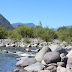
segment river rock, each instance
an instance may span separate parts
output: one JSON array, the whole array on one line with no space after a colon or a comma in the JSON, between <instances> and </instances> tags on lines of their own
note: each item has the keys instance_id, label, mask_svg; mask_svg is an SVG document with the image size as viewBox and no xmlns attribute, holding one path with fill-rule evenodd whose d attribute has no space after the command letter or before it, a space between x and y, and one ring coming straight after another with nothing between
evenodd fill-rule
<instances>
[{"instance_id":1,"label":"river rock","mask_svg":"<svg viewBox=\"0 0 72 72\"><path fill-rule=\"evenodd\" d=\"M38 47L38 44L32 44L34 45L30 45L33 47Z\"/></svg>"},{"instance_id":2,"label":"river rock","mask_svg":"<svg viewBox=\"0 0 72 72\"><path fill-rule=\"evenodd\" d=\"M55 39L54 41L53 39L53 43L56 44L60 44L61 42L60 41Z\"/></svg>"},{"instance_id":3,"label":"river rock","mask_svg":"<svg viewBox=\"0 0 72 72\"><path fill-rule=\"evenodd\" d=\"M52 44L48 46L50 47L49 48L53 51L59 52L60 54L63 53L66 55L67 53L68 52L59 45L56 45Z\"/></svg>"},{"instance_id":4,"label":"river rock","mask_svg":"<svg viewBox=\"0 0 72 72\"><path fill-rule=\"evenodd\" d=\"M66 49L72 49L72 46L70 45L69 45L64 48Z\"/></svg>"},{"instance_id":5,"label":"river rock","mask_svg":"<svg viewBox=\"0 0 72 72\"><path fill-rule=\"evenodd\" d=\"M47 46L45 46L36 54L35 59L40 62L42 61L43 57L46 53L51 51L49 47Z\"/></svg>"},{"instance_id":6,"label":"river rock","mask_svg":"<svg viewBox=\"0 0 72 72\"><path fill-rule=\"evenodd\" d=\"M57 65L60 66L65 67L65 63L63 62L57 62Z\"/></svg>"},{"instance_id":7,"label":"river rock","mask_svg":"<svg viewBox=\"0 0 72 72\"><path fill-rule=\"evenodd\" d=\"M29 48L30 46L31 48L31 44L30 44L26 46Z\"/></svg>"},{"instance_id":8,"label":"river rock","mask_svg":"<svg viewBox=\"0 0 72 72\"><path fill-rule=\"evenodd\" d=\"M6 47L6 45L4 44L0 44L0 47Z\"/></svg>"},{"instance_id":9,"label":"river rock","mask_svg":"<svg viewBox=\"0 0 72 72\"><path fill-rule=\"evenodd\" d=\"M55 66L50 66L45 69L48 70L51 72L56 72L56 70L57 70Z\"/></svg>"},{"instance_id":10,"label":"river rock","mask_svg":"<svg viewBox=\"0 0 72 72\"><path fill-rule=\"evenodd\" d=\"M49 70L40 70L37 72L52 72Z\"/></svg>"},{"instance_id":11,"label":"river rock","mask_svg":"<svg viewBox=\"0 0 72 72\"><path fill-rule=\"evenodd\" d=\"M14 69L13 72L19 72L19 69Z\"/></svg>"},{"instance_id":12,"label":"river rock","mask_svg":"<svg viewBox=\"0 0 72 72\"><path fill-rule=\"evenodd\" d=\"M64 48L65 47L67 46L67 42L64 41L59 45Z\"/></svg>"},{"instance_id":13,"label":"river rock","mask_svg":"<svg viewBox=\"0 0 72 72\"><path fill-rule=\"evenodd\" d=\"M67 72L72 72L72 64L67 64L66 69Z\"/></svg>"},{"instance_id":14,"label":"river rock","mask_svg":"<svg viewBox=\"0 0 72 72\"><path fill-rule=\"evenodd\" d=\"M32 51L29 49L31 48L29 48L24 49L28 52Z\"/></svg>"},{"instance_id":15,"label":"river rock","mask_svg":"<svg viewBox=\"0 0 72 72\"><path fill-rule=\"evenodd\" d=\"M31 72L36 71L42 70L45 66L38 62L36 62L36 63L28 66L23 69L30 72L31 70Z\"/></svg>"},{"instance_id":16,"label":"river rock","mask_svg":"<svg viewBox=\"0 0 72 72\"><path fill-rule=\"evenodd\" d=\"M21 67L26 66L27 66L32 64L36 62L36 59L34 58L30 58L27 57L23 58L15 64L17 65L15 66L23 66Z\"/></svg>"},{"instance_id":17,"label":"river rock","mask_svg":"<svg viewBox=\"0 0 72 72\"><path fill-rule=\"evenodd\" d=\"M60 54L57 52L47 52L44 56L44 60L46 64L51 63L55 63L59 61L60 61Z\"/></svg>"},{"instance_id":18,"label":"river rock","mask_svg":"<svg viewBox=\"0 0 72 72\"><path fill-rule=\"evenodd\" d=\"M69 58L72 58L72 49L66 56Z\"/></svg>"},{"instance_id":19,"label":"river rock","mask_svg":"<svg viewBox=\"0 0 72 72\"><path fill-rule=\"evenodd\" d=\"M41 63L41 64L46 65L47 65L43 59Z\"/></svg>"},{"instance_id":20,"label":"river rock","mask_svg":"<svg viewBox=\"0 0 72 72\"><path fill-rule=\"evenodd\" d=\"M57 72L66 72L66 68L59 66L57 68Z\"/></svg>"}]
</instances>

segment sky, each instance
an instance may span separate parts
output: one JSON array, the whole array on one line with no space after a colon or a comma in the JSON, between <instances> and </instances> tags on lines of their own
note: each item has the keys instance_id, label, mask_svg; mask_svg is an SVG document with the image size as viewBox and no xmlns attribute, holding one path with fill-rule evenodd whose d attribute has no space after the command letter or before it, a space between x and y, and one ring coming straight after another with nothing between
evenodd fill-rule
<instances>
[{"instance_id":1,"label":"sky","mask_svg":"<svg viewBox=\"0 0 72 72\"><path fill-rule=\"evenodd\" d=\"M0 14L2 14L11 24L14 23L19 23L17 22L24 23L34 23L35 25L39 25L39 21L41 21L43 27L49 26L47 27L52 28L56 28L62 26L68 26L72 25L72 0L0 0Z\"/></svg>"}]
</instances>

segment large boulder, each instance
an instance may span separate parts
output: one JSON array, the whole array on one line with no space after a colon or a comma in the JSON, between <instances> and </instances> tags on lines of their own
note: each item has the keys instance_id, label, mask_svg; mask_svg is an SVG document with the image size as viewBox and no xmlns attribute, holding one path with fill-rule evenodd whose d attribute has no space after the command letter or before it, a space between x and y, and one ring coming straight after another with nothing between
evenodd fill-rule
<instances>
[{"instance_id":1,"label":"large boulder","mask_svg":"<svg viewBox=\"0 0 72 72\"><path fill-rule=\"evenodd\" d=\"M51 63L55 63L59 61L60 61L60 54L57 52L47 52L44 56L44 60L46 64Z\"/></svg>"},{"instance_id":2,"label":"large boulder","mask_svg":"<svg viewBox=\"0 0 72 72\"><path fill-rule=\"evenodd\" d=\"M56 45L53 44L49 45L49 48L53 51L59 52L60 54L63 53L66 55L67 53L67 51L59 45Z\"/></svg>"},{"instance_id":3,"label":"large boulder","mask_svg":"<svg viewBox=\"0 0 72 72\"><path fill-rule=\"evenodd\" d=\"M45 46L36 54L35 59L40 62L42 61L43 57L46 53L51 51L51 49L47 46Z\"/></svg>"},{"instance_id":4,"label":"large boulder","mask_svg":"<svg viewBox=\"0 0 72 72\"><path fill-rule=\"evenodd\" d=\"M36 63L28 66L23 69L30 72L42 70L45 66L38 62L36 62Z\"/></svg>"},{"instance_id":5,"label":"large boulder","mask_svg":"<svg viewBox=\"0 0 72 72\"><path fill-rule=\"evenodd\" d=\"M23 66L21 67L26 66L27 66L32 64L36 62L36 59L34 58L23 57L25 58L21 58L21 60L19 60L16 64L16 66Z\"/></svg>"}]
</instances>

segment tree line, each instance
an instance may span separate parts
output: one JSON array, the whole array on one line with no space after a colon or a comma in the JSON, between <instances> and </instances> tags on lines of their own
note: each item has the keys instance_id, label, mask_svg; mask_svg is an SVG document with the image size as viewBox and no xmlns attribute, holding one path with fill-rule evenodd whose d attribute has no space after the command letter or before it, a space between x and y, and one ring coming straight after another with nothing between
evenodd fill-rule
<instances>
[{"instance_id":1,"label":"tree line","mask_svg":"<svg viewBox=\"0 0 72 72\"><path fill-rule=\"evenodd\" d=\"M47 42L50 41L52 41L54 39L58 39L62 41L65 41L69 43L72 42L72 27L69 28L65 27L61 27L56 30L58 31L53 30L55 29L49 29L48 27L44 27L43 29L41 22L40 25L35 27L33 25L32 27L24 25L18 25L18 27L14 29L8 30L4 27L2 26L0 26L0 39L9 38L15 40L20 40L22 38L29 38L27 39L32 38L38 38L43 40Z\"/></svg>"}]
</instances>

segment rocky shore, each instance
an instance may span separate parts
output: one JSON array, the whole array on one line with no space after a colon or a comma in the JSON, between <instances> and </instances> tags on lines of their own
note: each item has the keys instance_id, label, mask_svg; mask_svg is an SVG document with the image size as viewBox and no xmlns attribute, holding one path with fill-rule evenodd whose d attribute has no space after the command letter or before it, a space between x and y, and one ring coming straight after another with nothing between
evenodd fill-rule
<instances>
[{"instance_id":1,"label":"rocky shore","mask_svg":"<svg viewBox=\"0 0 72 72\"><path fill-rule=\"evenodd\" d=\"M5 40L0 40L0 52L4 52L8 53L10 49L12 51L13 49L13 53L14 53L20 56L21 57L17 59L18 61L16 64L17 67L23 67L24 70L28 72L72 72L72 49L71 51L72 47L72 44L68 44L65 42L61 42L58 40L54 40L51 42L45 42L35 39L31 39L31 43L29 44L25 43L22 39L20 42L16 42L9 39L3 39ZM16 69L15 68L14 72L18 72L20 70ZM70 51L68 54L67 49L70 49Z\"/></svg>"}]
</instances>

